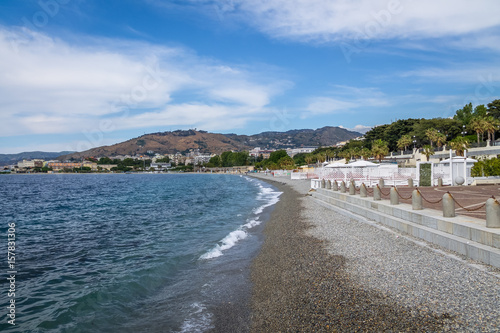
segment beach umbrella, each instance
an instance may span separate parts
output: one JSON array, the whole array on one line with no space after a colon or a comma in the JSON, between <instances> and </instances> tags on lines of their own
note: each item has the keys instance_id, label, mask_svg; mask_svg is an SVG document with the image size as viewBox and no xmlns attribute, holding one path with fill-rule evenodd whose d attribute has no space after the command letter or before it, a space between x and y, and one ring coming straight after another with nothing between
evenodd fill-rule
<instances>
[{"instance_id":1,"label":"beach umbrella","mask_svg":"<svg viewBox=\"0 0 500 333\"><path fill-rule=\"evenodd\" d=\"M353 162L346 165L346 166L351 167L377 167L380 165L378 164L363 160L359 160L354 162Z\"/></svg>"},{"instance_id":2,"label":"beach umbrella","mask_svg":"<svg viewBox=\"0 0 500 333\"><path fill-rule=\"evenodd\" d=\"M332 163L325 166L325 168L336 168L347 167L348 165L344 163L340 163L336 162L337 163Z\"/></svg>"}]
</instances>

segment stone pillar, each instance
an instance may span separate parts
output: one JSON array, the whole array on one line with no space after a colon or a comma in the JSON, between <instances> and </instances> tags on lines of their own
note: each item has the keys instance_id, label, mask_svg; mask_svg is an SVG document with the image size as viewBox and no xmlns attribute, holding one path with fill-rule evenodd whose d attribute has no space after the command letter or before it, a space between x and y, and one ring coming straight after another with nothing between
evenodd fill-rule
<instances>
[{"instance_id":1,"label":"stone pillar","mask_svg":"<svg viewBox=\"0 0 500 333\"><path fill-rule=\"evenodd\" d=\"M414 186L413 181L413 179L412 178L408 178L408 187L413 187Z\"/></svg>"},{"instance_id":2,"label":"stone pillar","mask_svg":"<svg viewBox=\"0 0 500 333\"><path fill-rule=\"evenodd\" d=\"M367 189L364 183L362 183L360 187L360 197L367 197Z\"/></svg>"},{"instance_id":3,"label":"stone pillar","mask_svg":"<svg viewBox=\"0 0 500 333\"><path fill-rule=\"evenodd\" d=\"M491 228L500 228L500 204L497 200L493 198L489 198L486 202L486 227Z\"/></svg>"},{"instance_id":4,"label":"stone pillar","mask_svg":"<svg viewBox=\"0 0 500 333\"><path fill-rule=\"evenodd\" d=\"M333 191L337 191L339 190L337 181L335 180L334 180L332 185L332 189Z\"/></svg>"},{"instance_id":5,"label":"stone pillar","mask_svg":"<svg viewBox=\"0 0 500 333\"><path fill-rule=\"evenodd\" d=\"M381 196L380 187L378 185L373 188L373 200L381 200Z\"/></svg>"},{"instance_id":6,"label":"stone pillar","mask_svg":"<svg viewBox=\"0 0 500 333\"><path fill-rule=\"evenodd\" d=\"M384 179L382 178L379 179L379 184L378 184L380 188L384 188Z\"/></svg>"},{"instance_id":7,"label":"stone pillar","mask_svg":"<svg viewBox=\"0 0 500 333\"><path fill-rule=\"evenodd\" d=\"M325 179L322 179L321 182L321 186L319 187L324 188L325 188Z\"/></svg>"},{"instance_id":8,"label":"stone pillar","mask_svg":"<svg viewBox=\"0 0 500 333\"><path fill-rule=\"evenodd\" d=\"M443 195L442 205L443 211L443 217L454 217L456 216L455 211L455 203L450 193L448 192Z\"/></svg>"},{"instance_id":9,"label":"stone pillar","mask_svg":"<svg viewBox=\"0 0 500 333\"><path fill-rule=\"evenodd\" d=\"M344 181L341 181L340 186L340 192L342 193L346 193L346 185Z\"/></svg>"},{"instance_id":10,"label":"stone pillar","mask_svg":"<svg viewBox=\"0 0 500 333\"><path fill-rule=\"evenodd\" d=\"M438 187L442 187L443 185L443 181L441 177L439 177L438 180Z\"/></svg>"},{"instance_id":11,"label":"stone pillar","mask_svg":"<svg viewBox=\"0 0 500 333\"><path fill-rule=\"evenodd\" d=\"M349 185L349 195L355 195L355 184L352 180Z\"/></svg>"},{"instance_id":12,"label":"stone pillar","mask_svg":"<svg viewBox=\"0 0 500 333\"><path fill-rule=\"evenodd\" d=\"M422 197L419 191L417 189L412 192L412 209L415 210L421 210L423 209L422 202Z\"/></svg>"},{"instance_id":13,"label":"stone pillar","mask_svg":"<svg viewBox=\"0 0 500 333\"><path fill-rule=\"evenodd\" d=\"M390 204L393 205L398 205L399 203L399 198L396 187L392 187L390 190Z\"/></svg>"},{"instance_id":14,"label":"stone pillar","mask_svg":"<svg viewBox=\"0 0 500 333\"><path fill-rule=\"evenodd\" d=\"M326 189L331 189L331 181L329 180L327 180L326 185Z\"/></svg>"}]
</instances>

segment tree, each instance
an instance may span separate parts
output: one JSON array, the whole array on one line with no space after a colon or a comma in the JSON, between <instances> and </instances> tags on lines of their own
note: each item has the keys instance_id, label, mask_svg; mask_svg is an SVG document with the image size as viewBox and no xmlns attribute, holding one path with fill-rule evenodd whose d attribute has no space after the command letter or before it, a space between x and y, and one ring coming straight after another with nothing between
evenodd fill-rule
<instances>
[{"instance_id":1,"label":"tree","mask_svg":"<svg viewBox=\"0 0 500 333\"><path fill-rule=\"evenodd\" d=\"M398 140L397 145L397 147L401 150L407 150L408 146L411 145L412 141L412 137L409 135L404 135Z\"/></svg>"},{"instance_id":2,"label":"tree","mask_svg":"<svg viewBox=\"0 0 500 333\"><path fill-rule=\"evenodd\" d=\"M488 134L488 140L493 141L495 140L494 134L498 129L500 125L500 120L497 119L491 116L489 116L484 120L486 120L485 125L485 129Z\"/></svg>"},{"instance_id":3,"label":"tree","mask_svg":"<svg viewBox=\"0 0 500 333\"><path fill-rule=\"evenodd\" d=\"M457 156L463 156L465 151L469 148L469 143L468 139L464 137L458 136L450 142L451 148L456 151Z\"/></svg>"},{"instance_id":4,"label":"tree","mask_svg":"<svg viewBox=\"0 0 500 333\"><path fill-rule=\"evenodd\" d=\"M473 130L477 133L477 138L478 146L480 143L480 133L481 135L485 132L486 128L486 122L484 119L484 118L479 117L475 117L470 121L470 125Z\"/></svg>"},{"instance_id":5,"label":"tree","mask_svg":"<svg viewBox=\"0 0 500 333\"><path fill-rule=\"evenodd\" d=\"M339 153L339 156L345 159L346 160L346 164L347 162L348 164L351 159L351 154L350 150L346 149L348 150L344 150Z\"/></svg>"},{"instance_id":6,"label":"tree","mask_svg":"<svg viewBox=\"0 0 500 333\"><path fill-rule=\"evenodd\" d=\"M500 99L499 99L492 101L493 102L487 104L488 109L487 110L487 114L497 119L500 119Z\"/></svg>"},{"instance_id":7,"label":"tree","mask_svg":"<svg viewBox=\"0 0 500 333\"><path fill-rule=\"evenodd\" d=\"M381 161L385 156L389 154L389 148L386 142L380 139L379 139L372 143L372 153L375 158L381 162Z\"/></svg>"},{"instance_id":8,"label":"tree","mask_svg":"<svg viewBox=\"0 0 500 333\"><path fill-rule=\"evenodd\" d=\"M293 160L289 155L282 157L278 162L280 169L289 170L289 169L293 169L295 165Z\"/></svg>"},{"instance_id":9,"label":"tree","mask_svg":"<svg viewBox=\"0 0 500 333\"><path fill-rule=\"evenodd\" d=\"M483 105L479 105L474 108L473 117L473 118L477 117L481 118L485 118L487 115L487 108Z\"/></svg>"},{"instance_id":10,"label":"tree","mask_svg":"<svg viewBox=\"0 0 500 333\"><path fill-rule=\"evenodd\" d=\"M428 139L429 139L430 143L430 147L432 148L433 146L433 142L436 142L439 134L438 130L434 128L430 128L426 130L425 134Z\"/></svg>"},{"instance_id":11,"label":"tree","mask_svg":"<svg viewBox=\"0 0 500 333\"><path fill-rule=\"evenodd\" d=\"M362 148L360 152L360 156L365 160L368 160L372 155L371 151L367 148Z\"/></svg>"},{"instance_id":12,"label":"tree","mask_svg":"<svg viewBox=\"0 0 500 333\"><path fill-rule=\"evenodd\" d=\"M306 164L307 162L306 158L307 154L305 153L299 153L293 156L293 160L295 164L295 165L300 166Z\"/></svg>"},{"instance_id":13,"label":"tree","mask_svg":"<svg viewBox=\"0 0 500 333\"><path fill-rule=\"evenodd\" d=\"M424 145L423 149L423 153L426 157L427 161L429 161L430 156L434 155L435 153L433 147L429 145Z\"/></svg>"},{"instance_id":14,"label":"tree","mask_svg":"<svg viewBox=\"0 0 500 333\"><path fill-rule=\"evenodd\" d=\"M288 156L286 150L279 150L277 151L271 152L269 159L270 164L271 163L275 163L277 164L279 160L283 157Z\"/></svg>"},{"instance_id":15,"label":"tree","mask_svg":"<svg viewBox=\"0 0 500 333\"><path fill-rule=\"evenodd\" d=\"M216 156L211 157L208 163L207 164L208 167L221 167L221 160L219 155L214 155Z\"/></svg>"},{"instance_id":16,"label":"tree","mask_svg":"<svg viewBox=\"0 0 500 333\"><path fill-rule=\"evenodd\" d=\"M114 161L109 158L109 157L102 157L98 160L97 164L116 164L112 162Z\"/></svg>"},{"instance_id":17,"label":"tree","mask_svg":"<svg viewBox=\"0 0 500 333\"><path fill-rule=\"evenodd\" d=\"M436 144L438 147L439 148L443 146L446 142L447 140L446 135L442 133L438 133L436 140Z\"/></svg>"},{"instance_id":18,"label":"tree","mask_svg":"<svg viewBox=\"0 0 500 333\"><path fill-rule=\"evenodd\" d=\"M463 123L463 124L467 126L470 122L473 116L473 110L472 103L470 103L466 105L461 109L457 110L455 115L453 119L457 120Z\"/></svg>"},{"instance_id":19,"label":"tree","mask_svg":"<svg viewBox=\"0 0 500 333\"><path fill-rule=\"evenodd\" d=\"M156 163L168 163L170 162L170 158L167 156L164 157L159 159L156 159Z\"/></svg>"},{"instance_id":20,"label":"tree","mask_svg":"<svg viewBox=\"0 0 500 333\"><path fill-rule=\"evenodd\" d=\"M313 157L312 155L308 155L304 157L305 160L308 165L313 163L314 158Z\"/></svg>"}]
</instances>

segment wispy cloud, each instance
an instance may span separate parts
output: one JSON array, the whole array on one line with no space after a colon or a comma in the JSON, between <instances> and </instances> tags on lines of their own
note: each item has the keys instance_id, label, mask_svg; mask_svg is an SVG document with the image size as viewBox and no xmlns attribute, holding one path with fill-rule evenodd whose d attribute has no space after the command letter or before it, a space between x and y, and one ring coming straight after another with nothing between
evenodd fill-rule
<instances>
[{"instance_id":1,"label":"wispy cloud","mask_svg":"<svg viewBox=\"0 0 500 333\"><path fill-rule=\"evenodd\" d=\"M370 38L384 39L391 38L432 38L465 34L499 26L499 21L492 13L500 11L500 2L493 0L484 0L473 5L467 0L444 1L422 0L417 2L409 0L294 0L256 0L252 1L236 0L220 0L214 1L193 0L194 3L215 6L222 9L226 19L236 18L239 20L243 19L260 30L274 37L295 39L306 41L336 41L345 39Z\"/></svg>"},{"instance_id":2,"label":"wispy cloud","mask_svg":"<svg viewBox=\"0 0 500 333\"><path fill-rule=\"evenodd\" d=\"M312 116L322 114L355 113L355 111L360 109L363 110L369 105L371 107L380 107L389 106L391 103L387 96L376 88L363 88L337 85L327 94L310 98L309 102L305 108L306 112L302 113L302 118L306 118Z\"/></svg>"},{"instance_id":3,"label":"wispy cloud","mask_svg":"<svg viewBox=\"0 0 500 333\"><path fill-rule=\"evenodd\" d=\"M0 108L3 120L0 126L1 136L22 134L67 133L95 128L103 119L112 123L113 129L136 128L152 125L156 127L190 125L201 127L208 124L214 130L243 126L253 115L266 113L266 107L276 95L290 87L291 83L285 80L274 78L272 73L263 73L249 65L242 66L223 63L198 56L188 49L160 46L144 43L119 40L81 38L78 45L32 31L0 28Z\"/></svg>"}]
</instances>

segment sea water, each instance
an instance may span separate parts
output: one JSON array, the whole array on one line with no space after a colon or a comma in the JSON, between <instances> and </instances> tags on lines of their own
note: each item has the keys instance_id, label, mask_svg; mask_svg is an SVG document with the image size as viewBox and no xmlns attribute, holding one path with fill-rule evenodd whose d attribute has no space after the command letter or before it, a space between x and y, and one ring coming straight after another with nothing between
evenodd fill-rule
<instances>
[{"instance_id":1,"label":"sea water","mask_svg":"<svg viewBox=\"0 0 500 333\"><path fill-rule=\"evenodd\" d=\"M0 175L0 242L5 250L2 262L2 275L7 277L7 233L9 223L15 223L15 316L15 327L8 323L8 280L3 282L0 330L16 332L204 332L214 327L213 309L228 300L236 293L248 298L251 285L248 270L250 262L257 252L262 241L262 228L270 209L279 199L280 192L265 183L251 177L228 175L136 174L67 174L63 175Z\"/></svg>"}]
</instances>

